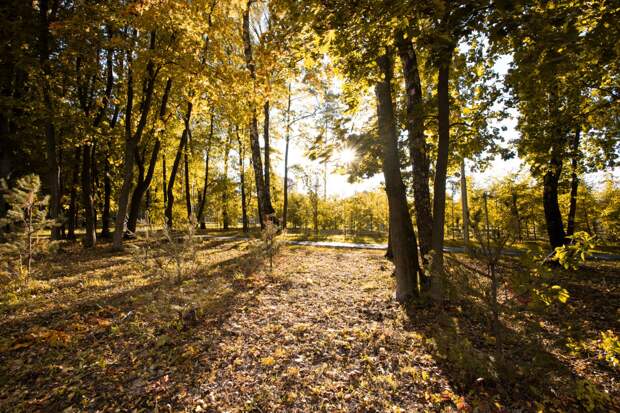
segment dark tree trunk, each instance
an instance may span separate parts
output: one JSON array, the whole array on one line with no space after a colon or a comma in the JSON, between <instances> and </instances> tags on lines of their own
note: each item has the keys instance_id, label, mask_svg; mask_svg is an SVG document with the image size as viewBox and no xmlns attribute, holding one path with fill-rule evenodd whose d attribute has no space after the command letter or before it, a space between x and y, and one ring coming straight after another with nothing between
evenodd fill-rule
<instances>
[{"instance_id":1,"label":"dark tree trunk","mask_svg":"<svg viewBox=\"0 0 620 413\"><path fill-rule=\"evenodd\" d=\"M111 215L110 217L111 207L111 179L112 181L109 158L111 152L109 144L108 145L107 152L104 161L104 201L102 215L102 223L101 238L109 239L111 236L110 227ZM117 105L110 123L110 128L113 129L116 125L119 114L119 108Z\"/></svg>"},{"instance_id":2,"label":"dark tree trunk","mask_svg":"<svg viewBox=\"0 0 620 413\"><path fill-rule=\"evenodd\" d=\"M184 170L185 192L186 208L188 217L188 221L191 223L193 216L190 184L189 169L189 154L188 156L189 147L188 149L189 144L187 144L184 153Z\"/></svg>"},{"instance_id":3,"label":"dark tree trunk","mask_svg":"<svg viewBox=\"0 0 620 413\"><path fill-rule=\"evenodd\" d=\"M438 144L433 196L433 217L432 242L433 258L431 267L433 298L438 299L443 298L444 287L443 254L445 211L445 202L446 180L449 152L449 124L450 120L449 89L449 75L452 56L452 50L444 52L439 63L437 88L438 100Z\"/></svg>"},{"instance_id":4,"label":"dark tree trunk","mask_svg":"<svg viewBox=\"0 0 620 413\"><path fill-rule=\"evenodd\" d=\"M67 236L66 238L69 240L76 240L75 230L77 225L77 221L76 217L77 213L77 190L79 183L79 177L81 153L79 146L75 151L73 174L72 175L72 183L70 193L70 199L68 215L68 221L67 225L68 229Z\"/></svg>"},{"instance_id":5,"label":"dark tree trunk","mask_svg":"<svg viewBox=\"0 0 620 413\"><path fill-rule=\"evenodd\" d=\"M165 210L166 225L169 229L173 229L173 215L172 215L174 203L174 185L181 160L183 154L188 141L190 118L191 120L192 103L188 101L187 111L185 121L185 127L182 134L170 175L167 188L167 202Z\"/></svg>"},{"instance_id":6,"label":"dark tree trunk","mask_svg":"<svg viewBox=\"0 0 620 413\"><path fill-rule=\"evenodd\" d=\"M397 44L405 81L407 101L407 129L409 137L409 149L413 173L413 182L414 202L416 214L416 223L418 231L422 260L426 263L426 256L431 251L432 235L432 217L429 185L430 163L427 154L427 147L424 132L424 119L425 115L422 97L422 90L416 54L411 41L404 38L403 33L399 32L397 36Z\"/></svg>"},{"instance_id":7,"label":"dark tree trunk","mask_svg":"<svg viewBox=\"0 0 620 413\"><path fill-rule=\"evenodd\" d=\"M465 163L464 157L461 161L461 177L460 181L461 191L462 218L463 224L463 237L466 251L469 251L469 215L468 194L466 174Z\"/></svg>"},{"instance_id":8,"label":"dark tree trunk","mask_svg":"<svg viewBox=\"0 0 620 413\"><path fill-rule=\"evenodd\" d=\"M380 57L377 62L382 74L382 80L376 84L375 89L380 139L382 143L383 169L388 200L390 233L396 276L396 290L395 294L397 301L404 303L418 294L417 277L419 266L417 251L417 243L410 216L406 196L406 191L401 175L397 139L397 133L392 98L391 84L392 76L392 64L390 56L386 54Z\"/></svg>"},{"instance_id":9,"label":"dark tree trunk","mask_svg":"<svg viewBox=\"0 0 620 413\"><path fill-rule=\"evenodd\" d=\"M274 211L267 191L265 185L259 140L258 125L256 108L252 106L250 124L249 122L250 142L252 154L252 161L255 174L257 201L259 212L259 217L262 229L264 226L264 219L266 215L275 220ZM256 82L255 64L253 60L251 39L250 38L250 7L253 0L248 0L246 9L243 16L243 31L244 53L247 68L253 81Z\"/></svg>"},{"instance_id":10,"label":"dark tree trunk","mask_svg":"<svg viewBox=\"0 0 620 413\"><path fill-rule=\"evenodd\" d=\"M245 153L243 145L237 129L237 136L239 156L240 187L241 197L242 220L242 224L243 232L246 233L249 231L247 211L246 197L245 186L245 172L244 163Z\"/></svg>"},{"instance_id":11,"label":"dark tree trunk","mask_svg":"<svg viewBox=\"0 0 620 413\"><path fill-rule=\"evenodd\" d=\"M168 202L167 197L167 176L166 163L166 159L165 155L162 155L162 185L163 195L164 207L166 208Z\"/></svg>"},{"instance_id":12,"label":"dark tree trunk","mask_svg":"<svg viewBox=\"0 0 620 413\"><path fill-rule=\"evenodd\" d=\"M134 236L136 232L137 221L140 213L140 208L144 194L148 192L151 183L161 147L160 135L158 135L153 147L146 176L144 172L145 152L141 157L137 157L139 172L137 184L132 194L127 223L127 236ZM167 104L172 84L172 78L168 78L162 98L159 114L159 119L164 126L166 122L165 116L167 111Z\"/></svg>"},{"instance_id":13,"label":"dark tree trunk","mask_svg":"<svg viewBox=\"0 0 620 413\"><path fill-rule=\"evenodd\" d=\"M394 256L393 253L390 230L389 225L388 228L388 240L387 247L386 251L385 256L388 260L393 261Z\"/></svg>"},{"instance_id":14,"label":"dark tree trunk","mask_svg":"<svg viewBox=\"0 0 620 413\"><path fill-rule=\"evenodd\" d=\"M132 195L128 219L127 222L127 233L131 236L135 235L137 226L137 221L139 216L141 203L142 198L150 186L154 173L161 146L159 138L155 143L155 145L151 153L151 156L146 174L144 172L144 164L143 166L144 159L140 160L139 170L138 181Z\"/></svg>"},{"instance_id":15,"label":"dark tree trunk","mask_svg":"<svg viewBox=\"0 0 620 413\"><path fill-rule=\"evenodd\" d=\"M562 166L562 160L557 155L552 153L551 163L550 161L549 169L544 176L543 181L543 204L546 224L550 245L553 248L559 247L565 244L566 240L566 234L564 230L558 198L558 192L559 182Z\"/></svg>"},{"instance_id":16,"label":"dark tree trunk","mask_svg":"<svg viewBox=\"0 0 620 413\"><path fill-rule=\"evenodd\" d=\"M264 105L264 128L263 132L264 142L265 173L264 177L265 181L265 195L267 199L271 200L270 183L270 136L269 132L270 122L270 103L268 99Z\"/></svg>"},{"instance_id":17,"label":"dark tree trunk","mask_svg":"<svg viewBox=\"0 0 620 413\"><path fill-rule=\"evenodd\" d=\"M111 186L110 165L106 155L106 159L104 159L104 200L102 214L102 227L100 237L106 239L110 238L110 212L111 190Z\"/></svg>"},{"instance_id":18,"label":"dark tree trunk","mask_svg":"<svg viewBox=\"0 0 620 413\"><path fill-rule=\"evenodd\" d=\"M44 80L42 86L44 104L47 111L43 126L45 131L46 143L47 166L48 182L50 195L49 206L49 212L50 218L54 221L59 220L61 191L60 180L61 171L58 161L58 155L56 131L52 118L54 112L50 88L48 82ZM38 41L39 53L39 60L42 71L46 78L51 78L50 53L50 37L48 16L49 8L49 0L41 0L39 3L39 37ZM60 239L60 225L53 225L51 231L51 237L54 241Z\"/></svg>"},{"instance_id":19,"label":"dark tree trunk","mask_svg":"<svg viewBox=\"0 0 620 413\"><path fill-rule=\"evenodd\" d=\"M200 223L200 229L206 229L206 225L204 217L204 209L206 204L207 192L208 188L209 168L209 161L211 145L213 134L213 128L214 116L215 115L211 114L210 125L210 130L207 143L207 147L205 157L205 173L204 182L197 219Z\"/></svg>"},{"instance_id":20,"label":"dark tree trunk","mask_svg":"<svg viewBox=\"0 0 620 413\"><path fill-rule=\"evenodd\" d=\"M147 63L146 70L146 80L141 107L141 115L135 133L132 133L133 89L133 78L132 71L131 50L127 54L128 73L127 78L127 106L125 116L125 143L123 177L123 182L117 203L118 207L115 222L115 231L113 237L113 248L118 249L122 248L122 243L131 187L133 178L135 158L136 151L146 125L151 105L157 73L152 59ZM156 34L153 30L150 34L150 50L155 50L155 42Z\"/></svg>"},{"instance_id":21,"label":"dark tree trunk","mask_svg":"<svg viewBox=\"0 0 620 413\"><path fill-rule=\"evenodd\" d=\"M81 185L82 203L85 217L85 233L83 241L85 247L94 247L96 244L95 212L93 194L92 192L91 159L92 150L91 145L83 145L82 150L82 164Z\"/></svg>"},{"instance_id":22,"label":"dark tree trunk","mask_svg":"<svg viewBox=\"0 0 620 413\"><path fill-rule=\"evenodd\" d=\"M231 135L232 131L229 131L229 136L226 142L224 150L224 163L223 180L224 182L222 194L222 221L224 231L229 229L228 199L228 176L229 156L231 141Z\"/></svg>"},{"instance_id":23,"label":"dark tree trunk","mask_svg":"<svg viewBox=\"0 0 620 413\"><path fill-rule=\"evenodd\" d=\"M572 144L571 167L571 178L570 201L567 223L567 236L572 236L575 231L575 221L577 205L577 200L579 180L578 175L579 150L580 138L580 127L575 132Z\"/></svg>"},{"instance_id":24,"label":"dark tree trunk","mask_svg":"<svg viewBox=\"0 0 620 413\"><path fill-rule=\"evenodd\" d=\"M287 228L288 195L288 159L289 153L290 131L290 121L291 99L291 87L289 82L288 91L288 96L286 116L285 144L284 165L283 200L282 226L283 230Z\"/></svg>"}]
</instances>

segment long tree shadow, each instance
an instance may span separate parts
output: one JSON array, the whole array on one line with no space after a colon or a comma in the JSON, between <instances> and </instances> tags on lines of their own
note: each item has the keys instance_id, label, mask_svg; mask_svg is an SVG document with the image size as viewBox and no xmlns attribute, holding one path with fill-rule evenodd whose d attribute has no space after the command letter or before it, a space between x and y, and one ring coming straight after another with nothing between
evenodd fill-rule
<instances>
[{"instance_id":1,"label":"long tree shadow","mask_svg":"<svg viewBox=\"0 0 620 413\"><path fill-rule=\"evenodd\" d=\"M450 286L459 296L440 310L423 307L410 309L410 316L405 325L406 329L424 332L425 336L431 339L430 344L438 363L454 385L463 392L469 394L470 402L483 411L502 410L490 403L495 399L507 408L533 408L579 409L580 400L576 387L581 378L563 358L559 358L558 344L562 342L557 332L565 334L564 327L567 321L588 324L587 320L575 315L560 314L561 310L535 315L523 312L521 308L505 306L500 331L501 351L498 347L497 339L492 333L491 309L485 297L459 282ZM554 317L557 327L553 329Z\"/></svg>"},{"instance_id":2,"label":"long tree shadow","mask_svg":"<svg viewBox=\"0 0 620 413\"><path fill-rule=\"evenodd\" d=\"M114 394L117 407L132 404L152 410L159 399L173 405L181 388L187 390L200 378L204 381L210 367L200 359L227 333L221 331L222 324L240 307L247 309L255 305L257 295L263 287L263 280L255 275L263 260L255 247L233 257L221 260L178 282L173 282L163 279L152 279L145 285L108 295L83 300L29 317L4 324L3 329L7 334L23 332L40 325L22 341L0 354L0 365L5 366L0 374L0 386L30 390L29 403L21 406L11 406L12 411L60 411L71 405L79 405L93 409L110 406L110 394ZM0 400L0 410L9 409Z\"/></svg>"}]
</instances>

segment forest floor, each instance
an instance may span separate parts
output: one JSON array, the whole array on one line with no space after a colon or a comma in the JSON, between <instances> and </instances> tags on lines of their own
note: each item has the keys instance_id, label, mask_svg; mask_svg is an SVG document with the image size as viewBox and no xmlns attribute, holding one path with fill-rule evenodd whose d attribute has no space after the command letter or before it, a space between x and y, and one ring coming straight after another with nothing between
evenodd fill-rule
<instances>
[{"instance_id":1,"label":"forest floor","mask_svg":"<svg viewBox=\"0 0 620 413\"><path fill-rule=\"evenodd\" d=\"M257 241L199 239L191 264L182 275L164 274L161 270L161 250L149 250L146 242L136 242L136 248L119 255L104 245L86 252L76 245L66 245L59 254L38 263L38 274L11 291L3 291L0 300L0 411L21 412L48 411L165 411L222 412L323 411L329 412L500 411L584 411L611 411L620 409L620 371L599 358L595 341L600 331L619 332L620 272L616 263L591 263L582 272L563 272L558 281L572 294L567 304L544 315L508 312L503 320L503 356L496 355L494 338L488 332L488 311L478 301L463 296L441 310L424 303L405 311L393 302L392 267L380 251L331 249L294 246L282 246L270 271ZM452 255L448 261L453 268L480 268L480 264L461 255Z\"/></svg>"}]
</instances>

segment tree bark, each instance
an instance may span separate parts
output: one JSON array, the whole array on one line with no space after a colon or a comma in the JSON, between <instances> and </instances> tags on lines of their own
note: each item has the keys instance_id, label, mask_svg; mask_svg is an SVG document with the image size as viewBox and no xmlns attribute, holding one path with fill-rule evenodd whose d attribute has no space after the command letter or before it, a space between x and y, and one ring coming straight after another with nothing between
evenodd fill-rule
<instances>
[{"instance_id":1,"label":"tree bark","mask_svg":"<svg viewBox=\"0 0 620 413\"><path fill-rule=\"evenodd\" d=\"M290 129L291 93L291 86L289 82L288 91L288 95L286 117L285 144L284 165L283 200L282 227L284 229L288 228L287 227L288 195L288 161L289 151L290 133Z\"/></svg>"},{"instance_id":2,"label":"tree bark","mask_svg":"<svg viewBox=\"0 0 620 413\"><path fill-rule=\"evenodd\" d=\"M461 161L461 203L462 209L463 231L464 242L465 250L469 252L469 243L470 239L469 232L469 218L468 195L467 184L465 164L465 157Z\"/></svg>"},{"instance_id":3,"label":"tree bark","mask_svg":"<svg viewBox=\"0 0 620 413\"><path fill-rule=\"evenodd\" d=\"M406 196L406 190L401 176L396 127L391 88L392 72L392 63L389 55L385 54L380 57L377 62L381 71L382 79L375 86L379 132L382 145L383 167L389 210L390 235L394 259L396 278L396 288L395 297L398 302L405 303L410 299L418 294L417 281L417 275L419 268L417 252L417 243L410 216Z\"/></svg>"},{"instance_id":4,"label":"tree bark","mask_svg":"<svg viewBox=\"0 0 620 413\"><path fill-rule=\"evenodd\" d=\"M431 266L432 282L432 295L437 301L443 297L444 289L443 253L445 214L445 202L446 180L449 152L449 118L450 114L449 95L449 74L452 55L452 49L445 51L439 61L437 90L438 98L438 143L436 167L434 183L432 242L433 257Z\"/></svg>"},{"instance_id":5,"label":"tree bark","mask_svg":"<svg viewBox=\"0 0 620 413\"><path fill-rule=\"evenodd\" d=\"M228 198L228 177L229 155L230 151L231 139L232 130L229 131L229 136L226 142L224 150L224 163L223 178L224 182L222 194L222 221L224 230L229 230Z\"/></svg>"},{"instance_id":6,"label":"tree bark","mask_svg":"<svg viewBox=\"0 0 620 413\"><path fill-rule=\"evenodd\" d=\"M240 186L241 198L242 220L242 224L243 232L246 233L250 230L249 229L247 211L246 197L245 186L245 172L244 163L245 153L241 139L237 129L236 133L238 143L239 157Z\"/></svg>"},{"instance_id":7,"label":"tree bark","mask_svg":"<svg viewBox=\"0 0 620 413\"><path fill-rule=\"evenodd\" d=\"M165 210L166 225L169 229L173 229L173 215L172 215L174 203L174 185L179 166L181 161L181 157L183 154L188 141L189 128L189 124L191 117L192 108L193 106L191 102L188 102L187 111L185 121L185 126L180 141L171 171L167 189L167 202Z\"/></svg>"},{"instance_id":8,"label":"tree bark","mask_svg":"<svg viewBox=\"0 0 620 413\"><path fill-rule=\"evenodd\" d=\"M157 72L152 59L147 63L146 70L146 80L141 107L141 115L135 133L132 133L133 89L133 77L131 65L131 50L127 54L128 67L127 84L127 105L125 117L125 143L123 177L123 183L119 193L117 214L115 221L115 231L113 237L113 249L122 249L122 243L129 199L129 193L131 188L133 177L136 150L140 141L149 115ZM156 31L150 32L150 50L155 50L155 45Z\"/></svg>"},{"instance_id":9,"label":"tree bark","mask_svg":"<svg viewBox=\"0 0 620 413\"><path fill-rule=\"evenodd\" d=\"M189 138L184 151L184 170L185 192L186 207L188 218L189 223L190 221L190 226L193 218L192 202L191 197L189 170Z\"/></svg>"},{"instance_id":10,"label":"tree bark","mask_svg":"<svg viewBox=\"0 0 620 413\"><path fill-rule=\"evenodd\" d=\"M127 232L130 236L136 234L137 222L139 215L142 198L150 186L154 173L161 146L161 142L158 138L151 153L151 156L146 174L144 172L144 166L140 167L140 172L138 176L138 181L132 195L131 200L129 214L127 222ZM143 158L140 162L144 162Z\"/></svg>"},{"instance_id":11,"label":"tree bark","mask_svg":"<svg viewBox=\"0 0 620 413\"><path fill-rule=\"evenodd\" d=\"M70 193L70 199L68 215L68 225L67 240L76 240L75 230L77 225L77 210L76 206L77 198L77 190L79 183L80 160L81 156L81 152L78 146L75 151L74 164L72 179L72 183Z\"/></svg>"},{"instance_id":12,"label":"tree bark","mask_svg":"<svg viewBox=\"0 0 620 413\"><path fill-rule=\"evenodd\" d=\"M95 211L93 195L91 189L92 182L91 171L91 153L92 145L82 145L82 167L81 182L82 204L84 209L85 221L85 233L83 243L85 247L94 247L96 243Z\"/></svg>"},{"instance_id":13,"label":"tree bark","mask_svg":"<svg viewBox=\"0 0 620 413\"><path fill-rule=\"evenodd\" d=\"M570 202L567 223L567 236L572 236L575 231L575 221L577 205L577 199L579 182L578 173L579 152L580 136L580 127L575 132L572 144L571 169L571 179Z\"/></svg>"},{"instance_id":14,"label":"tree bark","mask_svg":"<svg viewBox=\"0 0 620 413\"><path fill-rule=\"evenodd\" d=\"M138 181L132 194L127 225L127 234L131 236L136 234L136 228L143 196L149 189L151 184L161 147L161 132L159 132L152 150L148 168L146 174L144 172L145 153L139 160L139 170ZM168 78L162 98L159 114L160 121L165 125L165 117L167 110L167 104L169 97L172 84L172 78Z\"/></svg>"},{"instance_id":15,"label":"tree bark","mask_svg":"<svg viewBox=\"0 0 620 413\"><path fill-rule=\"evenodd\" d=\"M265 186L265 195L267 199L271 200L270 175L270 135L269 131L270 123L270 103L267 99L264 104L264 126L263 130L264 144L264 154L265 162L264 166L265 170L264 174Z\"/></svg>"},{"instance_id":16,"label":"tree bark","mask_svg":"<svg viewBox=\"0 0 620 413\"><path fill-rule=\"evenodd\" d=\"M206 204L207 192L208 188L209 168L209 161L211 145L213 135L214 117L212 112L210 119L210 129L208 138L207 143L207 147L205 157L205 172L204 183L198 213L197 219L200 223L200 229L206 229L206 224L204 218L204 208Z\"/></svg>"},{"instance_id":17,"label":"tree bark","mask_svg":"<svg viewBox=\"0 0 620 413\"><path fill-rule=\"evenodd\" d=\"M261 157L258 130L257 114L255 104L251 102L251 117L249 125L250 139L250 143L252 154L252 161L255 174L257 197L257 201L259 212L259 217L262 229L264 226L264 220L265 216L269 216L271 220L275 218L271 201L266 190ZM248 0L246 8L243 15L243 33L244 51L246 66L254 83L256 81L255 64L253 59L250 35L249 18L250 6L254 0Z\"/></svg>"},{"instance_id":18,"label":"tree bark","mask_svg":"<svg viewBox=\"0 0 620 413\"><path fill-rule=\"evenodd\" d=\"M48 16L49 8L49 0L41 0L39 3L39 37L38 41L39 55L39 61L44 77L42 84L42 89L45 109L48 112L44 118L44 126L46 141L46 149L48 173L48 182L50 194L49 207L49 213L51 220L56 221L59 219L60 207L60 177L61 173L58 161L58 152L57 145L56 130L52 119L54 111L49 83L47 79L51 78L50 53L50 37ZM60 240L60 227L54 224L51 229L51 238L54 240Z\"/></svg>"},{"instance_id":19,"label":"tree bark","mask_svg":"<svg viewBox=\"0 0 620 413\"><path fill-rule=\"evenodd\" d=\"M558 195L559 180L562 167L562 160L557 155L556 151L552 148L552 155L548 171L545 174L543 180L543 204L547 231L551 248L559 247L565 244L566 240L566 234L563 225L561 211L559 206Z\"/></svg>"},{"instance_id":20,"label":"tree bark","mask_svg":"<svg viewBox=\"0 0 620 413\"><path fill-rule=\"evenodd\" d=\"M411 41L404 38L403 33L398 32L396 41L403 70L407 100L406 110L407 114L407 129L409 137L409 149L413 173L413 184L414 202L421 254L423 262L426 263L426 256L431 251L432 237L432 219L429 184L430 164L427 154L427 147L424 132L424 119L425 115L422 97L422 90L416 54Z\"/></svg>"}]
</instances>

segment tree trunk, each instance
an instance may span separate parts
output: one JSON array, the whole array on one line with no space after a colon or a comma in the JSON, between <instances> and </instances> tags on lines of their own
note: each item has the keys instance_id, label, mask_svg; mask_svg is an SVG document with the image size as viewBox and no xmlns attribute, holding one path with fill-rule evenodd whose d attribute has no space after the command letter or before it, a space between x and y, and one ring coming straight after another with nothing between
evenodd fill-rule
<instances>
[{"instance_id":1,"label":"tree trunk","mask_svg":"<svg viewBox=\"0 0 620 413\"><path fill-rule=\"evenodd\" d=\"M226 142L224 150L224 168L223 173L224 187L222 193L222 215L223 229L228 231L229 227L228 200L228 176L229 156L231 140L231 135L232 131L229 131L229 136Z\"/></svg>"},{"instance_id":2,"label":"tree trunk","mask_svg":"<svg viewBox=\"0 0 620 413\"><path fill-rule=\"evenodd\" d=\"M189 170L189 157L188 153L189 149L189 140L184 151L184 169L185 193L186 207L188 218L190 225L194 225L191 223L193 215L191 196Z\"/></svg>"},{"instance_id":3,"label":"tree trunk","mask_svg":"<svg viewBox=\"0 0 620 413\"><path fill-rule=\"evenodd\" d=\"M579 150L580 138L580 128L578 128L575 133L572 145L571 168L571 179L570 202L567 224L567 236L572 236L575 231L575 221L577 205L577 200L579 180L578 175Z\"/></svg>"},{"instance_id":4,"label":"tree trunk","mask_svg":"<svg viewBox=\"0 0 620 413\"><path fill-rule=\"evenodd\" d=\"M112 190L111 185L111 175L109 158L111 150L109 142L104 163L104 202L102 214L102 225L101 238L109 239L111 236L110 228L111 214L111 194ZM118 105L116 105L110 124L110 129L114 129L118 120L120 110Z\"/></svg>"},{"instance_id":5,"label":"tree trunk","mask_svg":"<svg viewBox=\"0 0 620 413\"><path fill-rule=\"evenodd\" d=\"M240 183L241 200L242 218L242 224L243 232L246 233L249 231L249 225L247 213L246 195L245 188L245 171L244 164L245 152L237 129L237 136L239 155L239 161Z\"/></svg>"},{"instance_id":6,"label":"tree trunk","mask_svg":"<svg viewBox=\"0 0 620 413\"><path fill-rule=\"evenodd\" d=\"M389 222L396 277L396 288L395 297L398 302L405 303L410 299L418 294L417 281L417 274L419 267L417 252L417 243L410 216L406 196L406 191L400 171L400 164L397 141L397 133L392 98L391 82L392 78L392 64L390 56L386 54L380 57L377 62L382 74L382 80L375 85L375 92L377 100L377 109L379 129L379 135L382 143L383 167L389 210Z\"/></svg>"},{"instance_id":7,"label":"tree trunk","mask_svg":"<svg viewBox=\"0 0 620 413\"><path fill-rule=\"evenodd\" d=\"M205 172L204 183L198 213L197 219L200 223L200 229L206 229L206 224L204 218L204 208L206 204L207 192L208 188L209 168L209 161L211 145L213 133L213 128L214 116L212 112L210 120L210 130L207 143L207 147L205 157Z\"/></svg>"},{"instance_id":8,"label":"tree trunk","mask_svg":"<svg viewBox=\"0 0 620 413\"><path fill-rule=\"evenodd\" d=\"M55 127L52 118L54 111L49 83L47 79L51 78L50 53L50 37L48 16L49 8L49 0L41 0L39 3L39 60L44 77L42 88L44 103L47 113L44 120L44 126L46 141L46 149L48 173L48 182L50 195L49 206L49 213L51 220L55 221L59 219L61 194L60 177L61 173L58 161L58 153ZM51 240L60 240L60 226L55 222L51 229Z\"/></svg>"},{"instance_id":9,"label":"tree trunk","mask_svg":"<svg viewBox=\"0 0 620 413\"><path fill-rule=\"evenodd\" d=\"M461 203L462 209L463 231L464 244L466 251L469 251L469 243L470 239L469 232L469 218L468 195L467 184L465 164L465 158L463 158L461 162Z\"/></svg>"},{"instance_id":10,"label":"tree trunk","mask_svg":"<svg viewBox=\"0 0 620 413\"><path fill-rule=\"evenodd\" d=\"M437 301L443 297L444 289L443 253L445 213L445 202L446 180L449 152L449 124L450 120L449 89L449 74L452 55L452 50L445 51L439 63L437 88L438 100L438 143L436 167L434 183L432 243L433 257L431 268L432 280L432 295Z\"/></svg>"},{"instance_id":11,"label":"tree trunk","mask_svg":"<svg viewBox=\"0 0 620 413\"><path fill-rule=\"evenodd\" d=\"M127 233L131 235L135 235L137 226L137 222L139 215L142 198L150 186L154 173L161 146L161 142L158 138L151 153L151 156L146 174L144 174L144 167L141 166L137 184L132 194L128 220L127 221ZM141 162L145 162L143 158Z\"/></svg>"},{"instance_id":12,"label":"tree trunk","mask_svg":"<svg viewBox=\"0 0 620 413\"><path fill-rule=\"evenodd\" d=\"M422 259L426 264L426 256L431 251L432 237L432 219L429 184L430 164L427 154L427 147L424 132L424 119L425 115L422 97L422 90L416 53L410 40L405 39L402 32L398 32L396 41L402 66L405 82L407 101L407 129L409 137L409 149L413 173L413 187L415 211Z\"/></svg>"},{"instance_id":13,"label":"tree trunk","mask_svg":"<svg viewBox=\"0 0 620 413\"><path fill-rule=\"evenodd\" d=\"M289 82L288 91L288 96L286 116L285 144L284 165L283 200L282 226L283 230L287 228L287 221L288 199L288 159L289 153L290 131L290 127L291 93L291 86Z\"/></svg>"},{"instance_id":14,"label":"tree trunk","mask_svg":"<svg viewBox=\"0 0 620 413\"><path fill-rule=\"evenodd\" d=\"M167 176L166 163L166 159L165 154L162 154L162 186L163 196L164 208L166 208L168 202L167 199Z\"/></svg>"},{"instance_id":15,"label":"tree trunk","mask_svg":"<svg viewBox=\"0 0 620 413\"><path fill-rule=\"evenodd\" d=\"M81 156L81 152L79 146L75 151L74 167L73 172L72 178L72 182L70 194L70 199L68 215L68 227L67 240L76 240L75 230L77 225L77 218L76 220L77 212L76 204L77 198L77 190L79 183L80 160Z\"/></svg>"},{"instance_id":16,"label":"tree trunk","mask_svg":"<svg viewBox=\"0 0 620 413\"><path fill-rule=\"evenodd\" d=\"M85 221L85 233L83 243L85 247L94 247L96 243L95 211L92 191L91 164L91 145L83 145L82 150L82 165L81 184L82 204L84 209Z\"/></svg>"},{"instance_id":17,"label":"tree trunk","mask_svg":"<svg viewBox=\"0 0 620 413\"><path fill-rule=\"evenodd\" d=\"M566 236L563 225L561 213L558 198L558 193L559 179L562 167L562 160L552 155L550 167L544 176L543 185L543 204L547 231L551 248L554 249L565 244Z\"/></svg>"},{"instance_id":18,"label":"tree trunk","mask_svg":"<svg viewBox=\"0 0 620 413\"><path fill-rule=\"evenodd\" d=\"M167 193L167 202L165 210L166 225L169 229L173 229L173 215L172 215L174 203L174 185L179 166L181 161L181 157L183 154L188 141L189 129L189 125L191 117L192 107L192 103L188 102L187 112L185 122L185 126L180 141L170 175L170 178L168 182Z\"/></svg>"},{"instance_id":19,"label":"tree trunk","mask_svg":"<svg viewBox=\"0 0 620 413\"><path fill-rule=\"evenodd\" d=\"M250 143L252 154L252 161L255 174L257 197L257 201L259 212L259 217L262 229L264 226L264 217L268 215L271 219L275 219L274 212L268 192L266 192L265 181L263 174L263 170L260 149L256 108L252 106L251 111L251 117L249 125L250 139ZM244 52L247 68L254 83L256 81L255 64L253 60L251 40L250 37L249 13L252 0L248 0L247 5L243 17L243 30Z\"/></svg>"},{"instance_id":20,"label":"tree trunk","mask_svg":"<svg viewBox=\"0 0 620 413\"><path fill-rule=\"evenodd\" d=\"M270 123L270 103L268 99L264 105L264 128L263 132L264 142L264 154L265 162L264 166L265 170L264 181L265 179L265 197L270 200L271 199L270 176L270 135L269 131Z\"/></svg>"},{"instance_id":21,"label":"tree trunk","mask_svg":"<svg viewBox=\"0 0 620 413\"><path fill-rule=\"evenodd\" d=\"M133 83L131 51L128 51L127 56L128 73L127 88L127 106L125 116L125 143L123 177L123 182L117 203L118 207L115 222L115 231L113 237L113 248L118 249L122 248L122 243L130 193L133 177L136 150L142 136L148 118L148 114L150 110L156 77L156 73L153 61L149 61L146 68L147 76L141 108L141 115L135 133L132 133L133 89ZM156 34L153 30L150 35L150 50L155 50L155 42Z\"/></svg>"},{"instance_id":22,"label":"tree trunk","mask_svg":"<svg viewBox=\"0 0 620 413\"><path fill-rule=\"evenodd\" d=\"M127 235L135 235L143 195L148 192L151 184L161 145L161 141L160 137L162 132L155 132L160 134L157 137L153 147L146 175L145 176L144 169L145 153L143 153L142 158L138 159L139 163L139 174L137 184L132 194L127 225ZM169 97L172 84L172 78L168 78L162 98L159 114L159 119L165 127L166 120L165 117L167 110L167 104ZM147 150L145 148L143 152Z\"/></svg>"}]
</instances>

